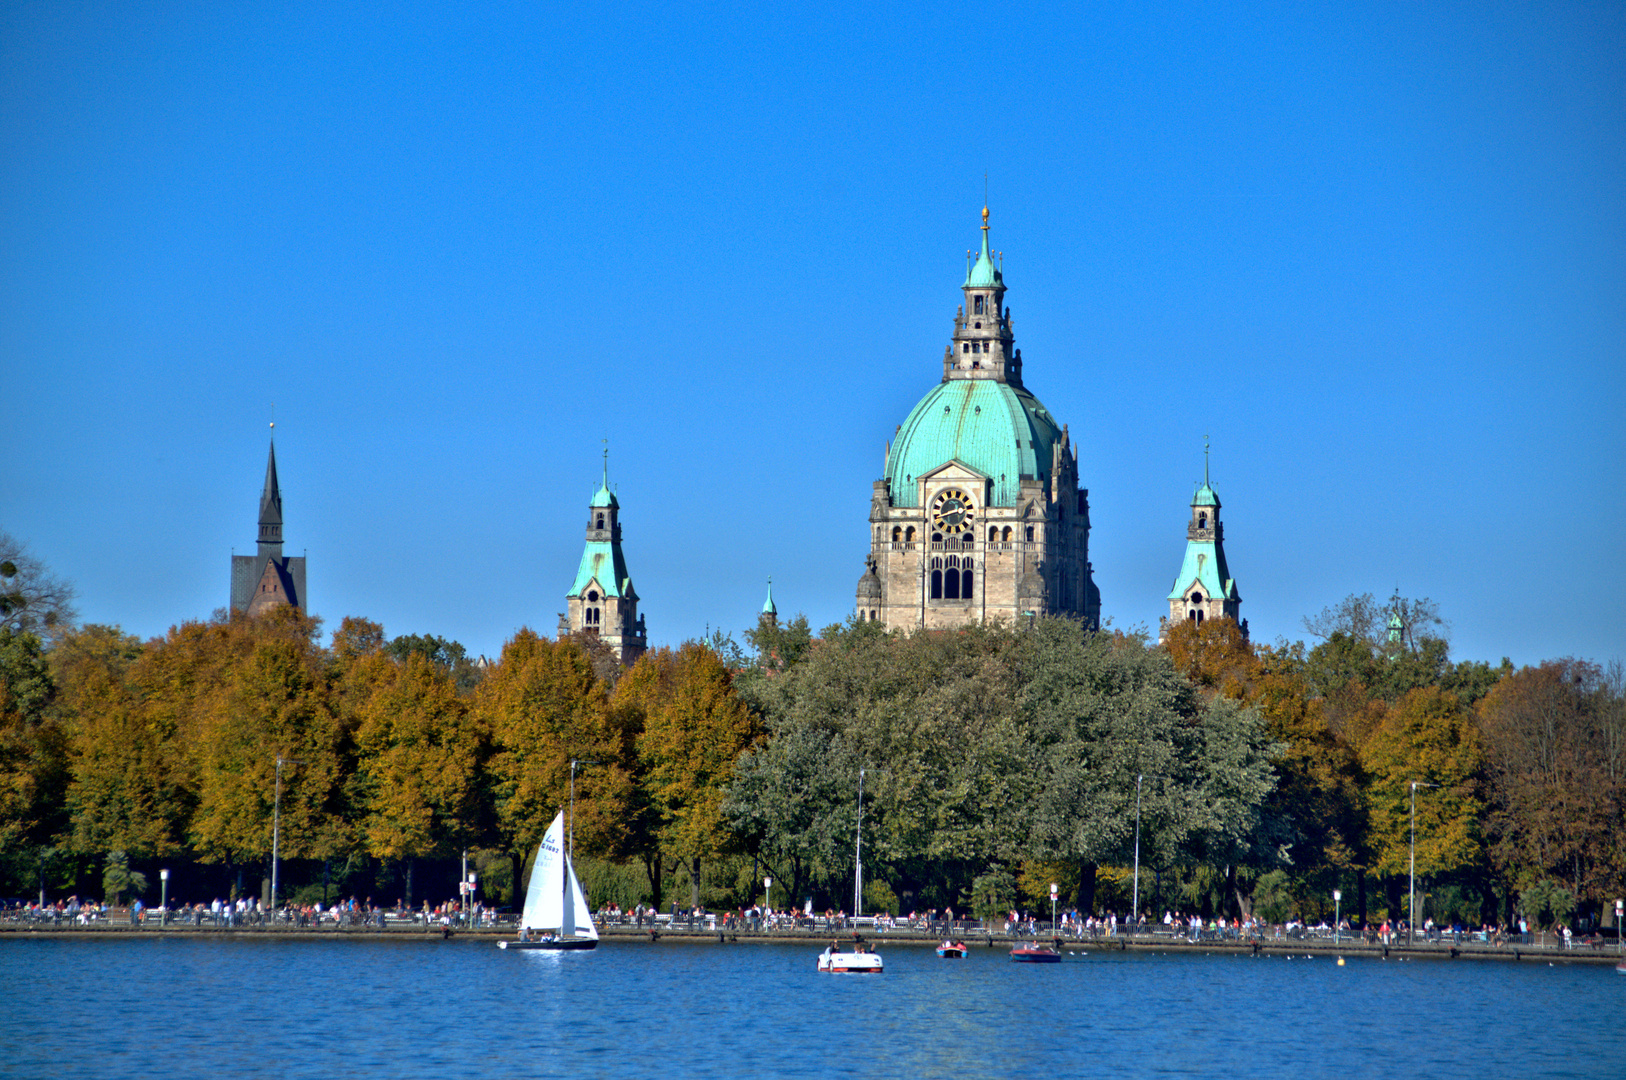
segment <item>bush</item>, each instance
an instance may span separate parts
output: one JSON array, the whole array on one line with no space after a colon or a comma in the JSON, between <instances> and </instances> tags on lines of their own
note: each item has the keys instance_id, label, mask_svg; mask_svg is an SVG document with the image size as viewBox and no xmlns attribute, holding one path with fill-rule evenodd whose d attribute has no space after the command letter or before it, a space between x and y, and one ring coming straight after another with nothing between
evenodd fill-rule
<instances>
[{"instance_id":1,"label":"bush","mask_svg":"<svg viewBox=\"0 0 1626 1080\"><path fill-rule=\"evenodd\" d=\"M1003 918L1016 904L1017 884L1015 879L1008 871L996 867L973 880L971 902L974 915L985 922Z\"/></svg>"}]
</instances>

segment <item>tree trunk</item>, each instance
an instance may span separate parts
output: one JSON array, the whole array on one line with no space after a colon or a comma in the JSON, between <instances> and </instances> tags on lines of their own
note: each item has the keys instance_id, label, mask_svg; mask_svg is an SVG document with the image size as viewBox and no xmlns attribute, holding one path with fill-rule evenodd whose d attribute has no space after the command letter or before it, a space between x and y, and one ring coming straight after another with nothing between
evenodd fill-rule
<instances>
[{"instance_id":1,"label":"tree trunk","mask_svg":"<svg viewBox=\"0 0 1626 1080\"><path fill-rule=\"evenodd\" d=\"M405 905L409 910L413 908L414 903L413 890L413 872L415 859L410 858L406 859L404 890L405 894Z\"/></svg>"},{"instance_id":2,"label":"tree trunk","mask_svg":"<svg viewBox=\"0 0 1626 1080\"><path fill-rule=\"evenodd\" d=\"M1245 920L1251 918L1252 914L1251 898L1245 897L1240 888L1236 871L1236 867L1233 865L1228 868L1228 885L1235 903L1235 914Z\"/></svg>"},{"instance_id":3,"label":"tree trunk","mask_svg":"<svg viewBox=\"0 0 1626 1080\"><path fill-rule=\"evenodd\" d=\"M1093 914L1095 906L1097 864L1092 861L1079 863L1079 883L1075 898L1075 903L1079 912L1085 915Z\"/></svg>"},{"instance_id":4,"label":"tree trunk","mask_svg":"<svg viewBox=\"0 0 1626 1080\"><path fill-rule=\"evenodd\" d=\"M511 867L512 883L510 905L516 913L523 911L526 888L526 884L522 878L523 870L523 855L517 851L510 851L509 856Z\"/></svg>"},{"instance_id":5,"label":"tree trunk","mask_svg":"<svg viewBox=\"0 0 1626 1080\"><path fill-rule=\"evenodd\" d=\"M695 858L689 861L688 869L691 881L691 907L699 906L700 876L700 858Z\"/></svg>"},{"instance_id":6,"label":"tree trunk","mask_svg":"<svg viewBox=\"0 0 1626 1080\"><path fill-rule=\"evenodd\" d=\"M663 899L662 878L662 861L659 851L644 856L642 860L651 884L652 907L657 911L661 909Z\"/></svg>"},{"instance_id":7,"label":"tree trunk","mask_svg":"<svg viewBox=\"0 0 1626 1080\"><path fill-rule=\"evenodd\" d=\"M1357 869L1356 877L1358 910L1360 922L1363 927L1367 924L1367 900L1366 877L1364 870Z\"/></svg>"}]
</instances>

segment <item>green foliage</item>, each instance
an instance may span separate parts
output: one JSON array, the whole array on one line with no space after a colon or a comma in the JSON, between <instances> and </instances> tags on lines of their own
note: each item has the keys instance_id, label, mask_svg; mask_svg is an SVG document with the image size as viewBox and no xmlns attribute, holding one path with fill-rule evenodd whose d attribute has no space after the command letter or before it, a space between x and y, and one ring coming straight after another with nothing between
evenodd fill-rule
<instances>
[{"instance_id":1,"label":"green foliage","mask_svg":"<svg viewBox=\"0 0 1626 1080\"><path fill-rule=\"evenodd\" d=\"M1261 874L1254 884L1253 895L1254 912L1262 919L1271 923L1280 923L1285 921L1298 910L1293 896L1288 875L1284 870L1276 869Z\"/></svg>"},{"instance_id":2,"label":"green foliage","mask_svg":"<svg viewBox=\"0 0 1626 1080\"><path fill-rule=\"evenodd\" d=\"M996 867L976 877L972 883L970 897L973 916L990 924L1003 918L1017 906L1017 881L1007 869Z\"/></svg>"},{"instance_id":3,"label":"green foliage","mask_svg":"<svg viewBox=\"0 0 1626 1080\"><path fill-rule=\"evenodd\" d=\"M467 656L465 647L458 642L432 635L402 635L391 640L383 648L394 660L404 665L411 656L417 655L451 678L458 692L466 695L480 681L481 671Z\"/></svg>"},{"instance_id":4,"label":"green foliage","mask_svg":"<svg viewBox=\"0 0 1626 1080\"><path fill-rule=\"evenodd\" d=\"M883 914L896 915L900 914L899 900L896 894L888 884L879 880L865 880L863 887L864 914Z\"/></svg>"},{"instance_id":5,"label":"green foliage","mask_svg":"<svg viewBox=\"0 0 1626 1080\"><path fill-rule=\"evenodd\" d=\"M105 902L112 906L119 906L124 893L129 893L133 899L142 896L147 890L147 879L145 874L131 869L125 851L115 850L107 854L102 877L102 885Z\"/></svg>"},{"instance_id":6,"label":"green foliage","mask_svg":"<svg viewBox=\"0 0 1626 1080\"><path fill-rule=\"evenodd\" d=\"M1533 927L1550 928L1567 922L1576 906L1576 895L1560 883L1551 879L1542 879L1532 883L1521 890L1519 894L1520 908L1529 920Z\"/></svg>"}]
</instances>

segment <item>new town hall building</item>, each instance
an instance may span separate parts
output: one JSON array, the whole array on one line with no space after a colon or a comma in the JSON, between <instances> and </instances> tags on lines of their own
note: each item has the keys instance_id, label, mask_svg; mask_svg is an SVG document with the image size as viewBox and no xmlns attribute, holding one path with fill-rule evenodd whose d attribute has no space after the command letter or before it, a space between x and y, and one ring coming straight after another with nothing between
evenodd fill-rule
<instances>
[{"instance_id":1,"label":"new town hall building","mask_svg":"<svg viewBox=\"0 0 1626 1080\"><path fill-rule=\"evenodd\" d=\"M855 596L857 617L900 630L1063 614L1098 626L1101 606L1089 557L1089 492L1080 486L1077 455L1066 427L1024 386L1022 354L1016 347L1002 270L990 249L988 213L984 208L980 251L969 265L939 381L912 409L887 446L885 476L874 482L870 506L871 550Z\"/></svg>"},{"instance_id":2,"label":"new town hall building","mask_svg":"<svg viewBox=\"0 0 1626 1080\"><path fill-rule=\"evenodd\" d=\"M1090 516L1088 490L1080 485L1079 461L1067 429L1025 385L1022 353L1016 347L1001 265L990 248L988 209L983 208L980 250L968 267L939 382L918 401L887 446L884 476L873 484L869 516L871 549L856 591L856 617L904 631L1001 620L1011 623L1042 616L1068 616L1099 627L1101 603L1089 554ZM1236 617L1240 599L1225 563L1218 519L1219 503L1206 479L1195 499L1186 559L1169 599L1172 618Z\"/></svg>"},{"instance_id":3,"label":"new town hall building","mask_svg":"<svg viewBox=\"0 0 1626 1080\"><path fill-rule=\"evenodd\" d=\"M870 552L856 590L855 617L901 631L1064 615L1099 627L1102 606L1089 555L1090 505L1069 431L1025 385L1023 357L1015 341L1001 263L990 248L988 210L983 208L980 249L969 262L938 382L919 399L887 444L884 475L872 484L869 515ZM622 663L630 665L648 648L648 635L622 547L621 506L609 483L606 474L589 501L584 550L557 626L558 633L596 635ZM1240 596L1225 559L1219 500L1208 479L1205 450L1205 477L1191 504L1186 551L1162 622L1239 617ZM277 602L304 606L304 559L281 556L281 505L273 450L262 495L259 554L233 558L232 606L253 613Z\"/></svg>"}]
</instances>

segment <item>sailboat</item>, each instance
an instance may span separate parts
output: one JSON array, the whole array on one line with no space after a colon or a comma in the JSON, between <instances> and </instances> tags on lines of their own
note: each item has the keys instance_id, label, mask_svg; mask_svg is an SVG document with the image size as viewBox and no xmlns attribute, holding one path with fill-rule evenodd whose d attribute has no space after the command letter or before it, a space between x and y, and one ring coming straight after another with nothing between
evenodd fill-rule
<instances>
[{"instance_id":1,"label":"sailboat","mask_svg":"<svg viewBox=\"0 0 1626 1080\"><path fill-rule=\"evenodd\" d=\"M585 897L565 846L565 813L560 811L542 840L534 862L520 924L520 940L500 940L497 947L505 949L580 950L596 948L598 938Z\"/></svg>"}]
</instances>

